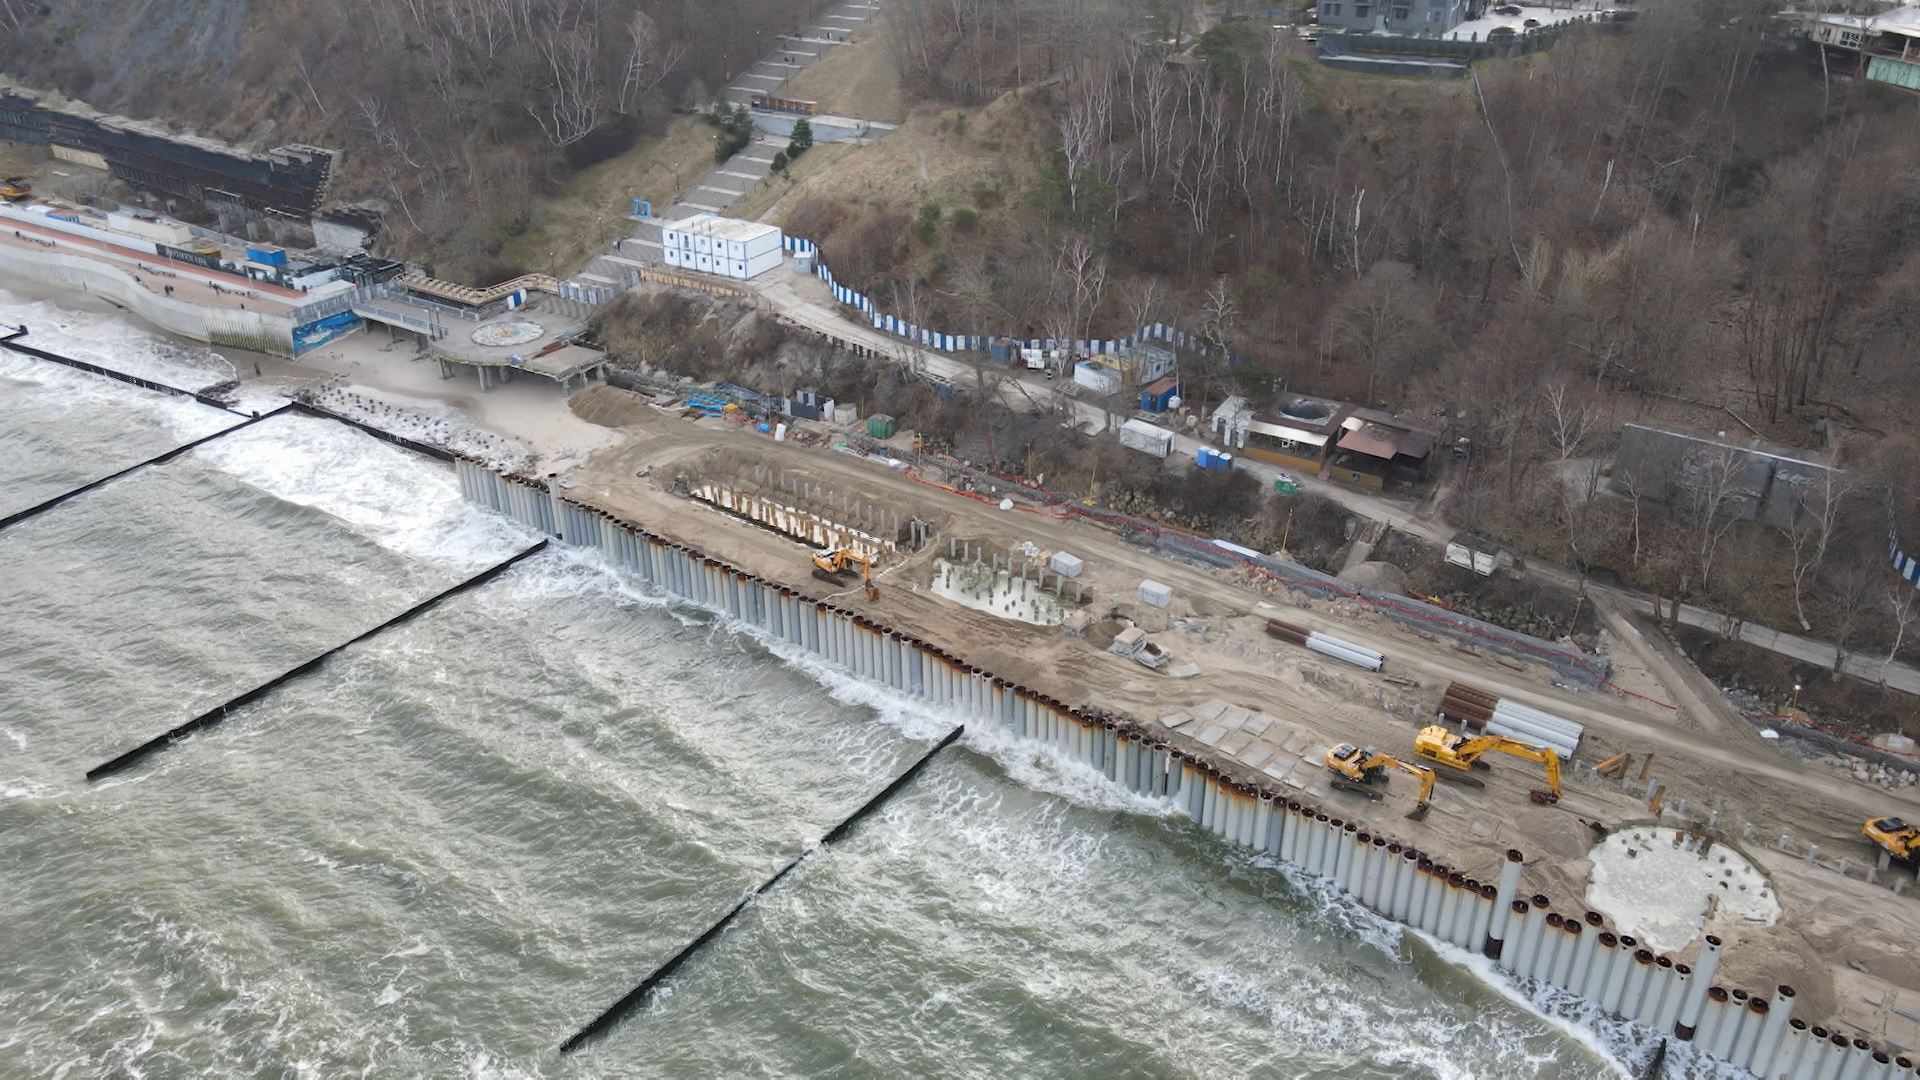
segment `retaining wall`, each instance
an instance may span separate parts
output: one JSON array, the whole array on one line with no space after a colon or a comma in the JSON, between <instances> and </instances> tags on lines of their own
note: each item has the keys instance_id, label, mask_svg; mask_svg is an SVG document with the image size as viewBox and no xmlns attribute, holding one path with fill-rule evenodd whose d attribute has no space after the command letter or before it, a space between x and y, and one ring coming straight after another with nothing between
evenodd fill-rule
<instances>
[{"instance_id":1,"label":"retaining wall","mask_svg":"<svg viewBox=\"0 0 1920 1080\"><path fill-rule=\"evenodd\" d=\"M208 344L233 346L284 356L292 356L292 321L284 317L249 311L215 309L155 294L132 280L132 271L88 257L53 250L29 251L0 246L0 272L9 272L39 283L77 287L110 300L162 330Z\"/></svg>"},{"instance_id":2,"label":"retaining wall","mask_svg":"<svg viewBox=\"0 0 1920 1080\"><path fill-rule=\"evenodd\" d=\"M1169 802L1214 835L1310 872L1373 911L1461 948L1481 952L1523 986L1550 985L1584 998L1609 1014L1763 1077L1909 1076L1914 1064L1791 1016L1795 991L1783 984L1769 996L1713 985L1722 943L1709 934L1694 965L1655 956L1631 937L1607 930L1599 912L1555 913L1547 895L1521 896L1522 852L1487 853L1498 880L1475 879L1364 823L1336 817L1280 788L1232 777L1124 717L1073 707L1032 688L1009 682L937 645L752 574L560 494L536 479L498 474L483 464L458 458L454 464L463 495L577 547L589 547L658 588L738 620L863 678L961 716L969 726L992 725L1044 742L1133 792Z\"/></svg>"}]
</instances>

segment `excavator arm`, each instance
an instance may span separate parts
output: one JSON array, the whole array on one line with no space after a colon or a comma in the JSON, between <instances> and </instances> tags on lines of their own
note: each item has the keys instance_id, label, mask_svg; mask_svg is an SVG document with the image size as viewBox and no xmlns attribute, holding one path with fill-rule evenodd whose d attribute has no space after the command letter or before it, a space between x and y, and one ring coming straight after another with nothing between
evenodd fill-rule
<instances>
[{"instance_id":1,"label":"excavator arm","mask_svg":"<svg viewBox=\"0 0 1920 1080\"><path fill-rule=\"evenodd\" d=\"M1560 762L1555 750L1500 736L1484 735L1470 738L1452 732L1440 724L1423 728L1416 739L1415 750L1417 757L1464 773L1477 767L1480 760L1486 753L1497 752L1541 763L1545 774L1548 788L1531 793L1534 801L1544 803L1558 802L1562 792Z\"/></svg>"}]
</instances>

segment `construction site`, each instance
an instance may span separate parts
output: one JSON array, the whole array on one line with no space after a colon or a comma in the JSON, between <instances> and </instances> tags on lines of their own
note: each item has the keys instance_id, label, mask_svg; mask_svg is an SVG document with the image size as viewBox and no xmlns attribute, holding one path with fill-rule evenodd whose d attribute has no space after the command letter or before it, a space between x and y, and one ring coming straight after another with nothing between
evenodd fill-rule
<instances>
[{"instance_id":1,"label":"construction site","mask_svg":"<svg viewBox=\"0 0 1920 1080\"><path fill-rule=\"evenodd\" d=\"M1705 934L1725 943L1716 981L1766 997L1776 983L1793 983L1796 1016L1898 1051L1920 1044L1920 968L1910 944L1920 932L1913 868L1861 835L1867 818L1920 816L1912 787L1875 787L1792 760L1737 713L1701 711L1695 690L1659 649L1608 635L1609 688L1582 688L1552 669L1393 620L1355 599L1313 599L1252 564L1232 570L1169 557L1093 518L971 483L799 422L775 435L678 399L600 386L572 399L575 414L618 431L618 440L556 483L559 496L644 527L748 574L964 656L974 669L1125 724L1205 765L1224 784L1298 799L1394 842L1471 883L1497 880L1506 850L1526 853L1521 895L1551 898L1556 922L1600 921L1663 952L1656 964L1697 965ZM1650 884L1632 872L1663 865ZM1693 867L1691 879L1659 858Z\"/></svg>"}]
</instances>

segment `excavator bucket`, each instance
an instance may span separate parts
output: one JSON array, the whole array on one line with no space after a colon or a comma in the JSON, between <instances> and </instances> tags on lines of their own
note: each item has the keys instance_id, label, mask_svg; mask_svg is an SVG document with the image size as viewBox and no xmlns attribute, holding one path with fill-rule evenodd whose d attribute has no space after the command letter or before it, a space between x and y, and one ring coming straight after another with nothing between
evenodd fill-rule
<instances>
[{"instance_id":1,"label":"excavator bucket","mask_svg":"<svg viewBox=\"0 0 1920 1080\"><path fill-rule=\"evenodd\" d=\"M1558 802L1559 798L1547 789L1534 789L1529 792L1530 801L1538 805L1550 805Z\"/></svg>"},{"instance_id":2,"label":"excavator bucket","mask_svg":"<svg viewBox=\"0 0 1920 1080\"><path fill-rule=\"evenodd\" d=\"M1413 820L1417 821L1426 819L1432 805L1426 801L1418 804L1409 812L1404 817L1409 820Z\"/></svg>"}]
</instances>

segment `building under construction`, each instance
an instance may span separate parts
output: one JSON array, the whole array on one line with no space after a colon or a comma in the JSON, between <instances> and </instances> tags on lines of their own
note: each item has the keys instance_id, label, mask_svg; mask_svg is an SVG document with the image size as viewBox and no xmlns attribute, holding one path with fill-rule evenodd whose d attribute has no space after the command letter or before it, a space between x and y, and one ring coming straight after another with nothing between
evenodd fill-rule
<instances>
[{"instance_id":1,"label":"building under construction","mask_svg":"<svg viewBox=\"0 0 1920 1080\"><path fill-rule=\"evenodd\" d=\"M15 87L0 85L0 140L48 147L55 158L100 169L138 190L211 207L241 209L307 224L324 200L338 152L305 145L288 145L254 154L211 139L168 132L151 123L101 113L86 106Z\"/></svg>"}]
</instances>

